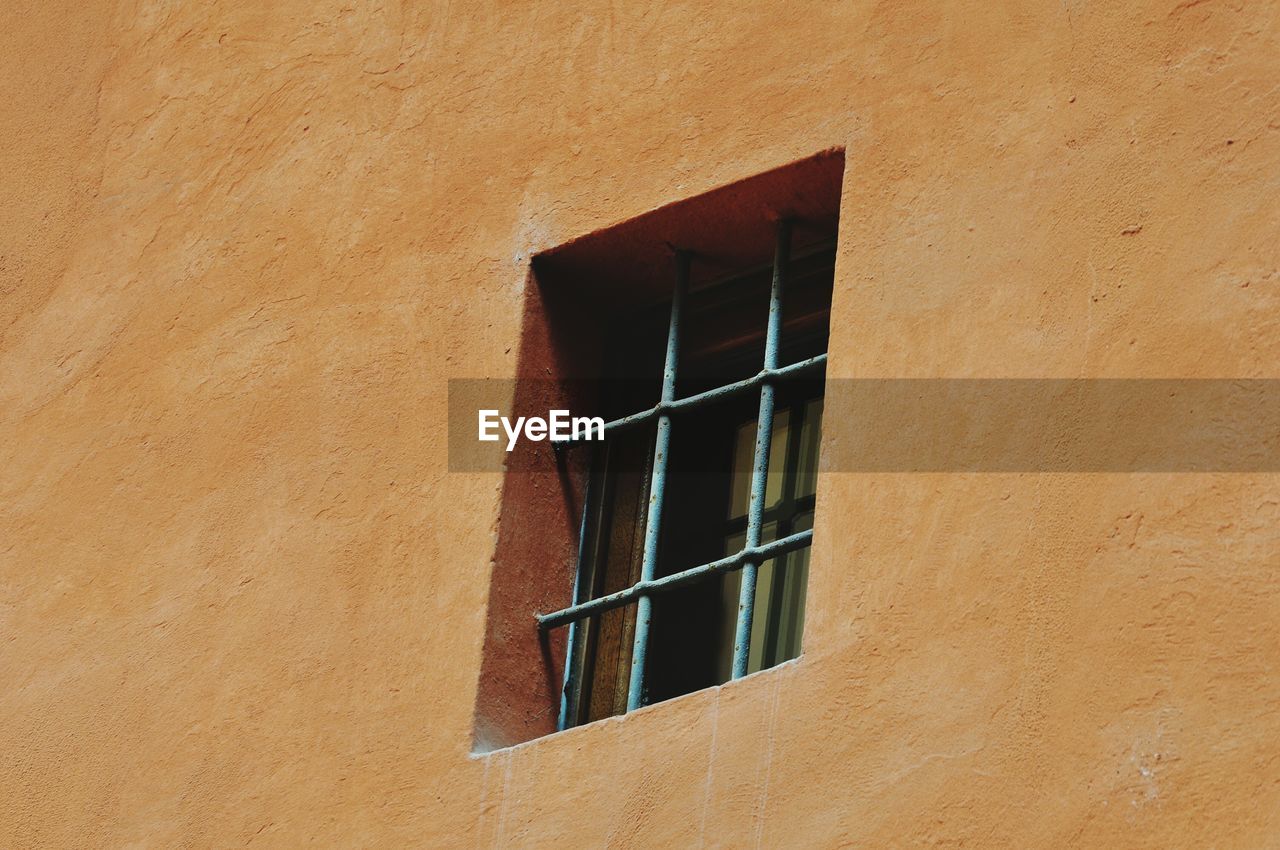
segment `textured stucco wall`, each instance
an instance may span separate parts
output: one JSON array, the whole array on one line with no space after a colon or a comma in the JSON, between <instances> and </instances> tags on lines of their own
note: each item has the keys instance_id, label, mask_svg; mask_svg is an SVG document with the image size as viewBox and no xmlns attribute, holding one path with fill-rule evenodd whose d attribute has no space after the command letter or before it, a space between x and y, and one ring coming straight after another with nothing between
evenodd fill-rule
<instances>
[{"instance_id":1,"label":"textured stucco wall","mask_svg":"<svg viewBox=\"0 0 1280 850\"><path fill-rule=\"evenodd\" d=\"M740 683L481 758L469 754L501 479L446 473L443 422L447 378L512 375L530 252L835 145L848 153L830 364L833 376L1280 376L1280 12L1274 4L1169 3L437 4L8 2L0 12L0 846L660 846L1275 847L1280 841L1280 492L1275 476L1195 474L829 474L821 481L804 658ZM857 425L831 420L828 441Z\"/></svg>"}]
</instances>

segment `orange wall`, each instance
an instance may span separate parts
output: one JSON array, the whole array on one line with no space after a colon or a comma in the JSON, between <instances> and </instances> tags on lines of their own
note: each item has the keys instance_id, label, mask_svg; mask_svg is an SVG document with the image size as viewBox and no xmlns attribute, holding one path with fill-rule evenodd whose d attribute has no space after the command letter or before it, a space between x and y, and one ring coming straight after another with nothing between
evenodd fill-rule
<instances>
[{"instance_id":1,"label":"orange wall","mask_svg":"<svg viewBox=\"0 0 1280 850\"><path fill-rule=\"evenodd\" d=\"M748 680L484 757L469 754L501 478L446 472L446 379L513 374L528 256L579 235L835 145L847 153L830 370L833 376L1276 377L1280 354L1280 18L1273 5L1216 2L1072 3L553 4L7 3L0 17L0 669L0 846L30 846L683 846L1262 847L1280 838L1280 484L1265 474L828 474L821 480L804 658ZM828 442L858 426L832 420Z\"/></svg>"}]
</instances>

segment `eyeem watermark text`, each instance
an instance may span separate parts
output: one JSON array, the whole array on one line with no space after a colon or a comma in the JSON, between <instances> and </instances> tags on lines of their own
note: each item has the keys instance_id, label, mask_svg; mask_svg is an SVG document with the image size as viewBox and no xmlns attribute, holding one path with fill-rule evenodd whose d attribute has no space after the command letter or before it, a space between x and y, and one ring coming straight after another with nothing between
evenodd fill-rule
<instances>
[{"instance_id":1,"label":"eyeem watermark text","mask_svg":"<svg viewBox=\"0 0 1280 850\"><path fill-rule=\"evenodd\" d=\"M604 440L604 419L600 417L573 417L568 410L557 409L549 410L547 418L534 416L517 418L513 421L495 409L480 409L478 413L478 440L486 442L496 442L500 440L499 427L507 435L506 451L511 453L522 433L525 439L536 442L548 439L555 441Z\"/></svg>"},{"instance_id":2,"label":"eyeem watermark text","mask_svg":"<svg viewBox=\"0 0 1280 850\"><path fill-rule=\"evenodd\" d=\"M1280 379L1276 378L910 378L828 378L825 383L821 468L827 472L880 473L949 472L986 473L1280 473ZM544 445L519 438L569 446L586 433L591 447L627 431L596 420L575 421L567 410L597 410L588 404L603 392L597 383L523 379L449 379L448 469L460 472L546 472L555 468ZM690 451L682 455L682 472L724 474L722 453ZM636 396L640 408L658 396L652 382L608 388L618 398ZM644 475L648 462L640 449L616 455L628 471ZM590 461L590 449L559 453L563 460ZM634 430L635 439L652 439L652 423ZM505 429L499 410L509 414ZM686 433L677 419L676 434Z\"/></svg>"}]
</instances>

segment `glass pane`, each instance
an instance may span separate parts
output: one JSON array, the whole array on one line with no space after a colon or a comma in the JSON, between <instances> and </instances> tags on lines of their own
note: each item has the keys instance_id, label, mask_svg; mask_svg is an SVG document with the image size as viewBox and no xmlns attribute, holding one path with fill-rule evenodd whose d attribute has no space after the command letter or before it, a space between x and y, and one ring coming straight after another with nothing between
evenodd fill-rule
<instances>
[{"instance_id":1,"label":"glass pane","mask_svg":"<svg viewBox=\"0 0 1280 850\"><path fill-rule=\"evenodd\" d=\"M748 508L758 419L753 419L739 426L736 432L731 480L728 519L738 519L746 516ZM775 413L766 483L765 510L774 507L781 501L785 483L787 446L789 436L790 410L783 409Z\"/></svg>"},{"instance_id":2,"label":"glass pane","mask_svg":"<svg viewBox=\"0 0 1280 850\"><path fill-rule=\"evenodd\" d=\"M800 447L797 466L796 497L813 496L816 492L819 450L823 409L823 398L810 400L805 406L800 437Z\"/></svg>"},{"instance_id":3,"label":"glass pane","mask_svg":"<svg viewBox=\"0 0 1280 850\"><path fill-rule=\"evenodd\" d=\"M751 471L756 431L756 419L738 426L735 434L730 487L728 518L732 520L745 517L749 502Z\"/></svg>"},{"instance_id":4,"label":"glass pane","mask_svg":"<svg viewBox=\"0 0 1280 850\"><path fill-rule=\"evenodd\" d=\"M786 473L787 447L789 434L790 410L780 410L775 412L773 424L769 461L767 470L765 508L766 510L777 505L781 499L784 489L784 477ZM764 536L765 540L772 539Z\"/></svg>"},{"instance_id":5,"label":"glass pane","mask_svg":"<svg viewBox=\"0 0 1280 850\"><path fill-rule=\"evenodd\" d=\"M778 608L779 616L775 632L776 640L774 664L797 657L800 653L805 610L808 568L811 548L807 546L786 556L781 585L782 603ZM813 519L812 511L799 515L793 525L793 533L812 529Z\"/></svg>"}]
</instances>

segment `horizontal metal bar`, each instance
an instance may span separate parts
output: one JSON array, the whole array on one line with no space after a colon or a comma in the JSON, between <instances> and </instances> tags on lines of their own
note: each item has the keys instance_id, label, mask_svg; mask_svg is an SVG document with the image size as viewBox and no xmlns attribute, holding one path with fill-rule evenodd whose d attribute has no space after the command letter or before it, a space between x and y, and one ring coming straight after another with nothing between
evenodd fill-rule
<instances>
[{"instance_id":1,"label":"horizontal metal bar","mask_svg":"<svg viewBox=\"0 0 1280 850\"><path fill-rule=\"evenodd\" d=\"M779 368L765 369L751 377L734 383L723 385L701 393L667 402L660 402L652 408L605 423L603 431L606 437L615 432L642 425L663 414L669 414L717 402L760 387L767 383L791 379L826 365L827 355L823 354ZM560 447L585 441L584 437L553 441L553 446Z\"/></svg>"},{"instance_id":2,"label":"horizontal metal bar","mask_svg":"<svg viewBox=\"0 0 1280 850\"><path fill-rule=\"evenodd\" d=\"M642 595L668 591L699 579L734 570L749 562L759 564L772 558L804 547L812 542L811 528L753 548L744 549L733 555L677 573L648 581L642 581L623 590L566 608L553 613L536 615L541 629L555 628L591 615L623 606Z\"/></svg>"}]
</instances>

